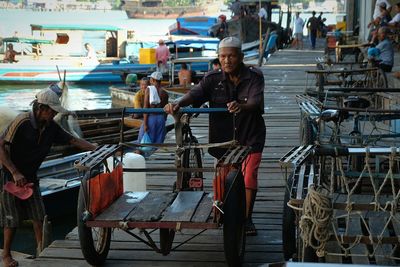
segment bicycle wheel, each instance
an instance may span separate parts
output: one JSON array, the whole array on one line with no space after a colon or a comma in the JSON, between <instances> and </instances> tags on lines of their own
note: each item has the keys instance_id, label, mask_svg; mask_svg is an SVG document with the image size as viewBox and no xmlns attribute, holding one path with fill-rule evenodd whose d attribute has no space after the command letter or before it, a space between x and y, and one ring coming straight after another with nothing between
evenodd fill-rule
<instances>
[{"instance_id":1,"label":"bicycle wheel","mask_svg":"<svg viewBox=\"0 0 400 267\"><path fill-rule=\"evenodd\" d=\"M223 219L223 228L224 250L225 256L228 266L241 266L245 251L245 237L246 239L245 230L245 194L244 179L241 170L235 170L230 172L229 172L226 178L225 189L226 197L225 195L223 208L224 212Z\"/></svg>"},{"instance_id":2,"label":"bicycle wheel","mask_svg":"<svg viewBox=\"0 0 400 267\"><path fill-rule=\"evenodd\" d=\"M295 225L296 216L292 208L288 207L287 204L290 199L290 192L292 185L294 172L288 177L287 186L285 192L284 198L283 217L283 222L282 229L283 227L282 236L283 245L284 259L287 261L292 258L296 251L296 223Z\"/></svg>"},{"instance_id":3,"label":"bicycle wheel","mask_svg":"<svg viewBox=\"0 0 400 267\"><path fill-rule=\"evenodd\" d=\"M81 184L78 198L77 217L78 232L80 243L81 249L85 259L90 264L95 266L102 265L105 261L107 257L110 247L111 237L111 228L87 227L84 220L86 210L85 205L84 196L84 192Z\"/></svg>"},{"instance_id":4,"label":"bicycle wheel","mask_svg":"<svg viewBox=\"0 0 400 267\"><path fill-rule=\"evenodd\" d=\"M185 149L185 150L182 157L182 167L185 168L202 168L202 153L201 149L197 148L192 148L188 149ZM189 184L189 180L192 178L203 178L203 173L201 172L184 172L183 175L183 183L182 188L185 189L190 189ZM183 137L183 139L184 145L189 146L187 145L194 144L198 144L196 137L195 137L189 133L185 133ZM200 191L203 188L199 188Z\"/></svg>"}]
</instances>

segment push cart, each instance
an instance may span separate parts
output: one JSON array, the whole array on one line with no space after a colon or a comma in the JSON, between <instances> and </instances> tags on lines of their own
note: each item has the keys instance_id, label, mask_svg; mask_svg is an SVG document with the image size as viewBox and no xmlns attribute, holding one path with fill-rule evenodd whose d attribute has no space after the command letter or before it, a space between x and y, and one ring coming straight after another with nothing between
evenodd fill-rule
<instances>
[{"instance_id":1,"label":"push cart","mask_svg":"<svg viewBox=\"0 0 400 267\"><path fill-rule=\"evenodd\" d=\"M83 173L78 202L78 231L82 251L87 263L94 265L102 265L106 259L110 248L111 234L114 229L120 229L150 247L156 252L166 255L194 237L188 239L179 244L173 244L175 232L185 229L212 229L223 228L223 235L225 256L228 266L241 266L245 250L245 197L244 184L241 168L242 163L249 151L248 147L239 146L235 141L218 144L199 144L192 134L189 125L191 114L218 112L228 112L224 108L188 108L175 115L175 128L176 144L151 144L150 146L161 149L175 151L175 158L170 167L133 169L124 167L122 163L124 159L119 160L119 155L123 155L124 150L140 145L123 143L123 133L120 145L102 145L76 163L76 168ZM169 192L123 192L122 177L124 172L144 172L165 172L178 173L174 189ZM226 148L228 152L217 162L216 167L202 167L201 149L208 148L213 146L221 146ZM203 172L214 172L213 192L203 192ZM139 109L125 108L121 117L134 113L164 113L163 109ZM154 241L150 234L155 230L159 230L159 242ZM108 158L112 158L112 167L105 163ZM139 228L142 234L132 231Z\"/></svg>"}]
</instances>

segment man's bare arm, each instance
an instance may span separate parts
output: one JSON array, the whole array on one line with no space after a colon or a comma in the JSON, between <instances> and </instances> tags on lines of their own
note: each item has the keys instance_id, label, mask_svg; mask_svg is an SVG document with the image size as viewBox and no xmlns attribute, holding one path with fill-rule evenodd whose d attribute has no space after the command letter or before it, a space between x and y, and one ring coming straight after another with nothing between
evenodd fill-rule
<instances>
[{"instance_id":1,"label":"man's bare arm","mask_svg":"<svg viewBox=\"0 0 400 267\"><path fill-rule=\"evenodd\" d=\"M76 147L77 147L82 150L86 151L90 150L91 151L96 149L97 147L97 145L91 143L85 140L80 138L75 138L75 137L71 139L70 144Z\"/></svg>"},{"instance_id":2,"label":"man's bare arm","mask_svg":"<svg viewBox=\"0 0 400 267\"><path fill-rule=\"evenodd\" d=\"M22 186L27 183L26 182L26 178L20 172L16 167L12 161L8 153L5 148L5 142L3 138L0 138L0 161L2 164L4 166L9 170L12 175L15 182L17 186Z\"/></svg>"},{"instance_id":3,"label":"man's bare arm","mask_svg":"<svg viewBox=\"0 0 400 267\"><path fill-rule=\"evenodd\" d=\"M191 93L187 93L180 99L178 103L172 104L174 103L170 103L166 105L165 105L164 109L166 113L171 114L175 113L175 112L179 111L180 107L184 107L189 105L193 103L194 101L194 100L190 94Z\"/></svg>"}]
</instances>

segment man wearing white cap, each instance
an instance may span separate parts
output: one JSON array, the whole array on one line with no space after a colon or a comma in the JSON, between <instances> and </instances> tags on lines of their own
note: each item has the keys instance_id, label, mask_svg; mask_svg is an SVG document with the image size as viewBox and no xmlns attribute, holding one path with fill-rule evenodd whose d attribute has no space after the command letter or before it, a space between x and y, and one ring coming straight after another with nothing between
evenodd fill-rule
<instances>
[{"instance_id":1,"label":"man wearing white cap","mask_svg":"<svg viewBox=\"0 0 400 267\"><path fill-rule=\"evenodd\" d=\"M10 253L10 248L16 229L24 219L29 219L33 221L33 226L38 247L40 248L42 240L42 224L45 213L44 207L40 193L39 182L37 175L37 171L54 143L61 144L71 144L83 150L94 150L96 146L82 139L76 138L71 135L62 129L58 124L53 121L54 116L58 113L63 113L68 112L61 105L58 94L49 88L41 91L36 95L36 99L32 103L32 111L20 114L12 121L0 136L0 162L2 166L0 170L0 223L3 228L4 234L4 242L2 258L4 266L17 266L18 264L12 257ZM5 182L14 182L16 186L22 187L28 183L34 183L32 196L25 200L19 199L2 188Z\"/></svg>"},{"instance_id":2,"label":"man wearing white cap","mask_svg":"<svg viewBox=\"0 0 400 267\"><path fill-rule=\"evenodd\" d=\"M251 147L251 152L243 163L242 170L245 179L246 195L246 213L247 217L246 230L247 235L256 235L257 233L252 220L252 213L257 190L257 174L265 141L265 136L266 132L264 120L262 116L264 109L264 78L261 71L253 67L248 67L243 64L243 54L241 50L241 44L240 40L234 37L227 37L220 42L219 47L219 60L221 64L221 69L212 71L205 75L198 85L191 89L189 93L182 97L177 104L168 104L165 108L166 112L171 113L178 111L180 107L191 105L198 106L208 101L211 108L223 107L228 108L229 113L211 113L209 124L209 139L210 143L215 143L228 141L236 138L239 143ZM211 148L208 153L219 159L224 153L226 149L216 148Z\"/></svg>"}]
</instances>

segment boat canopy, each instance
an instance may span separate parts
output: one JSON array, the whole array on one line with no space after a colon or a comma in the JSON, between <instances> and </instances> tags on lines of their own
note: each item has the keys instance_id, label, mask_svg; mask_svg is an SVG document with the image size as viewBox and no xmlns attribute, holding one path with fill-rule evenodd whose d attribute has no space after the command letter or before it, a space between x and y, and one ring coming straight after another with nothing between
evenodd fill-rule
<instances>
[{"instance_id":1,"label":"boat canopy","mask_svg":"<svg viewBox=\"0 0 400 267\"><path fill-rule=\"evenodd\" d=\"M192 48L203 48L207 50L216 50L219 42L219 39L215 38L211 38L207 39L203 39L195 40L191 39L174 41L175 42L166 42L166 45L174 45L174 47L179 48L185 48L183 47Z\"/></svg>"},{"instance_id":2,"label":"boat canopy","mask_svg":"<svg viewBox=\"0 0 400 267\"><path fill-rule=\"evenodd\" d=\"M217 57L190 57L186 58L180 58L172 60L172 63L175 64L180 64L185 63L189 64L190 63L205 62L209 63L210 62L216 58Z\"/></svg>"},{"instance_id":3,"label":"boat canopy","mask_svg":"<svg viewBox=\"0 0 400 267\"><path fill-rule=\"evenodd\" d=\"M271 3L272 6L277 6L279 5L279 1L274 0L270 1L272 0L240 0L241 4L259 4L259 2L264 3L269 3L267 2Z\"/></svg>"},{"instance_id":4,"label":"boat canopy","mask_svg":"<svg viewBox=\"0 0 400 267\"><path fill-rule=\"evenodd\" d=\"M115 31L122 30L122 28L111 25L96 25L68 24L31 24L31 29L32 31L39 30L70 30L91 31Z\"/></svg>"},{"instance_id":5,"label":"boat canopy","mask_svg":"<svg viewBox=\"0 0 400 267\"><path fill-rule=\"evenodd\" d=\"M54 41L52 40L46 39L42 39L27 37L6 37L8 38L3 38L3 42L8 43L22 43L35 45L38 44L54 44Z\"/></svg>"}]
</instances>

